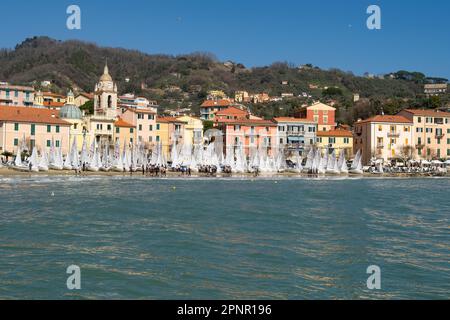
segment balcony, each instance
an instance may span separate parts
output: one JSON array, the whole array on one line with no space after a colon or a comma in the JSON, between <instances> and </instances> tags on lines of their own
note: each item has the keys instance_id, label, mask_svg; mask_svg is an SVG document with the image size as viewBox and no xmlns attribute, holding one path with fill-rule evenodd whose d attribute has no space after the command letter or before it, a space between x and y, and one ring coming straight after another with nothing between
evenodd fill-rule
<instances>
[{"instance_id":1,"label":"balcony","mask_svg":"<svg viewBox=\"0 0 450 320\"><path fill-rule=\"evenodd\" d=\"M399 138L400 136L400 134L399 133L391 132L387 134L388 138Z\"/></svg>"},{"instance_id":2,"label":"balcony","mask_svg":"<svg viewBox=\"0 0 450 320\"><path fill-rule=\"evenodd\" d=\"M305 135L305 131L303 130L301 131L287 131L287 136L303 136Z\"/></svg>"}]
</instances>

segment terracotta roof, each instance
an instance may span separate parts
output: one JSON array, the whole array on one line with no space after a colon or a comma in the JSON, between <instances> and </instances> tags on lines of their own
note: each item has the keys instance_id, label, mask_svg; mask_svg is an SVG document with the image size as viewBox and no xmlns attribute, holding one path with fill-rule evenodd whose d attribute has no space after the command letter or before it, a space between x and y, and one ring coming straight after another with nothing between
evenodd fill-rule
<instances>
[{"instance_id":1,"label":"terracotta roof","mask_svg":"<svg viewBox=\"0 0 450 320\"><path fill-rule=\"evenodd\" d=\"M125 121L121 118L117 118L119 119L115 122L115 126L119 127L123 127L134 128L134 125Z\"/></svg>"},{"instance_id":2,"label":"terracotta roof","mask_svg":"<svg viewBox=\"0 0 450 320\"><path fill-rule=\"evenodd\" d=\"M218 125L219 124L232 125L238 125L257 126L277 126L277 124L269 120L246 119L224 119L222 120L217 120Z\"/></svg>"},{"instance_id":3,"label":"terracotta roof","mask_svg":"<svg viewBox=\"0 0 450 320\"><path fill-rule=\"evenodd\" d=\"M150 109L146 109L130 107L126 107L127 111L129 111L135 113L140 113L151 114L155 114L158 112L154 112L156 111Z\"/></svg>"},{"instance_id":4,"label":"terracotta roof","mask_svg":"<svg viewBox=\"0 0 450 320\"><path fill-rule=\"evenodd\" d=\"M299 123L311 123L315 124L316 122L309 120L305 118L301 118L287 117L278 117L273 119L275 120L273 121L278 122L282 122Z\"/></svg>"},{"instance_id":5,"label":"terracotta roof","mask_svg":"<svg viewBox=\"0 0 450 320\"><path fill-rule=\"evenodd\" d=\"M201 107L225 107L229 106L233 104L230 100L224 99L220 99L218 100L208 100L204 101Z\"/></svg>"},{"instance_id":6,"label":"terracotta roof","mask_svg":"<svg viewBox=\"0 0 450 320\"><path fill-rule=\"evenodd\" d=\"M248 112L246 111L233 106L231 106L223 110L215 112L216 116L237 115L241 115L245 116L248 115Z\"/></svg>"},{"instance_id":7,"label":"terracotta roof","mask_svg":"<svg viewBox=\"0 0 450 320\"><path fill-rule=\"evenodd\" d=\"M317 132L317 136L322 137L349 137L349 138L353 137L353 136L352 132L347 130L341 129L334 129L336 130L325 131L321 131Z\"/></svg>"},{"instance_id":8,"label":"terracotta roof","mask_svg":"<svg viewBox=\"0 0 450 320\"><path fill-rule=\"evenodd\" d=\"M186 124L187 122L180 120L174 117L158 117L157 119L157 123L171 123Z\"/></svg>"},{"instance_id":9,"label":"terracotta roof","mask_svg":"<svg viewBox=\"0 0 450 320\"><path fill-rule=\"evenodd\" d=\"M43 92L43 94L42 92L43 96L48 96L52 97L63 98L65 99L66 97L63 95L55 93L49 92Z\"/></svg>"},{"instance_id":10,"label":"terracotta roof","mask_svg":"<svg viewBox=\"0 0 450 320\"><path fill-rule=\"evenodd\" d=\"M66 104L62 102L45 101L44 101L43 105L47 107L62 107Z\"/></svg>"},{"instance_id":11,"label":"terracotta roof","mask_svg":"<svg viewBox=\"0 0 450 320\"><path fill-rule=\"evenodd\" d=\"M430 109L405 109L404 112L407 112L417 116L434 117L450 117L450 113L448 112L443 112L438 110Z\"/></svg>"},{"instance_id":12,"label":"terracotta roof","mask_svg":"<svg viewBox=\"0 0 450 320\"><path fill-rule=\"evenodd\" d=\"M58 115L59 111L39 108L25 107L20 107L0 106L0 121L11 121L30 123L35 123L54 124L65 125L70 126L70 123L60 119Z\"/></svg>"},{"instance_id":13,"label":"terracotta roof","mask_svg":"<svg viewBox=\"0 0 450 320\"><path fill-rule=\"evenodd\" d=\"M83 96L87 98L92 100L94 99L94 95L90 93L82 93L84 92L80 93L75 97L82 96Z\"/></svg>"},{"instance_id":14,"label":"terracotta roof","mask_svg":"<svg viewBox=\"0 0 450 320\"><path fill-rule=\"evenodd\" d=\"M395 115L378 115L376 116L375 116L365 120L359 121L356 123L378 122L389 123L411 123L412 125L412 121L403 116Z\"/></svg>"}]
</instances>

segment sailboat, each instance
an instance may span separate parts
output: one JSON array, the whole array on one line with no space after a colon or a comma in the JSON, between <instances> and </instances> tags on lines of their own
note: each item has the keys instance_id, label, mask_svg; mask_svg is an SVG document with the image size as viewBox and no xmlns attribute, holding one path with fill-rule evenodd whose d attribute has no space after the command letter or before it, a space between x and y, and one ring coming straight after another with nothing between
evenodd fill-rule
<instances>
[{"instance_id":1,"label":"sailboat","mask_svg":"<svg viewBox=\"0 0 450 320\"><path fill-rule=\"evenodd\" d=\"M48 171L49 169L49 164L48 155L45 149L43 150L42 150L40 158L38 165L39 171Z\"/></svg>"},{"instance_id":2,"label":"sailboat","mask_svg":"<svg viewBox=\"0 0 450 320\"><path fill-rule=\"evenodd\" d=\"M328 174L339 174L340 172L339 168L338 168L336 156L335 150L333 150L331 155L328 160L326 172Z\"/></svg>"},{"instance_id":3,"label":"sailboat","mask_svg":"<svg viewBox=\"0 0 450 320\"><path fill-rule=\"evenodd\" d=\"M55 170L63 170L63 164L62 153L61 148L55 148L52 140L51 155L51 159L53 159L53 162L50 162L49 167L50 169Z\"/></svg>"},{"instance_id":4,"label":"sailboat","mask_svg":"<svg viewBox=\"0 0 450 320\"><path fill-rule=\"evenodd\" d=\"M80 162L79 158L77 145L77 141L76 136L73 141L73 144L71 150L71 163L72 169L77 170L80 168Z\"/></svg>"},{"instance_id":5,"label":"sailboat","mask_svg":"<svg viewBox=\"0 0 450 320\"><path fill-rule=\"evenodd\" d=\"M349 171L350 174L356 174L360 175L364 173L363 172L361 150L358 150L358 151L354 159L350 170Z\"/></svg>"},{"instance_id":6,"label":"sailboat","mask_svg":"<svg viewBox=\"0 0 450 320\"><path fill-rule=\"evenodd\" d=\"M22 152L22 148L19 144L16 156L14 161L14 165L10 167L12 168L12 169L20 171L28 171L28 166L22 162L21 156Z\"/></svg>"},{"instance_id":7,"label":"sailboat","mask_svg":"<svg viewBox=\"0 0 450 320\"><path fill-rule=\"evenodd\" d=\"M348 170L347 163L345 156L345 151L343 150L341 150L341 152L339 156L338 167L341 174L348 174Z\"/></svg>"},{"instance_id":8,"label":"sailboat","mask_svg":"<svg viewBox=\"0 0 450 320\"><path fill-rule=\"evenodd\" d=\"M66 170L71 170L73 169L72 165L71 152L69 152L66 156L63 166L63 169Z\"/></svg>"},{"instance_id":9,"label":"sailboat","mask_svg":"<svg viewBox=\"0 0 450 320\"><path fill-rule=\"evenodd\" d=\"M113 161L112 165L111 170L117 172L123 172L123 161L121 157L120 150L120 143L117 139L114 150Z\"/></svg>"},{"instance_id":10,"label":"sailboat","mask_svg":"<svg viewBox=\"0 0 450 320\"><path fill-rule=\"evenodd\" d=\"M39 172L38 161L38 155L36 147L34 147L32 153L32 154L29 160L29 167L30 171L35 172Z\"/></svg>"},{"instance_id":11,"label":"sailboat","mask_svg":"<svg viewBox=\"0 0 450 320\"><path fill-rule=\"evenodd\" d=\"M98 152L98 148L96 147L96 143L95 138L93 142L92 141L91 152L91 158L87 168L88 171L97 172L99 171L100 163L100 156Z\"/></svg>"}]
</instances>

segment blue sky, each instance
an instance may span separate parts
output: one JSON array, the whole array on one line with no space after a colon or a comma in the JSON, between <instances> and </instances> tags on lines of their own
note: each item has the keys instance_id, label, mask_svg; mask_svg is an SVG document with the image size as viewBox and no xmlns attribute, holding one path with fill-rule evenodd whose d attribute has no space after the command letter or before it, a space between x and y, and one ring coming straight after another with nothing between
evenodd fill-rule
<instances>
[{"instance_id":1,"label":"blue sky","mask_svg":"<svg viewBox=\"0 0 450 320\"><path fill-rule=\"evenodd\" d=\"M449 24L450 0L369 0L317 0L313 1L295 0L240 0L169 0L120 0L52 0L28 1L16 0L2 3L2 21L0 31L0 47L12 48L27 37L38 35L46 35L60 40L77 39L93 42L103 46L121 47L140 50L149 53L179 54L200 51L212 52L221 60L231 60L243 63L247 66L267 65L275 61L287 61L297 64L310 63L325 68L335 67L360 74L367 72L378 74L403 69L423 72L430 76L441 76L450 78L450 28ZM66 27L66 7L71 4L80 5L82 12L82 31L69 31ZM369 31L366 26L366 8L372 4L380 5L382 12L382 30Z\"/></svg>"}]
</instances>

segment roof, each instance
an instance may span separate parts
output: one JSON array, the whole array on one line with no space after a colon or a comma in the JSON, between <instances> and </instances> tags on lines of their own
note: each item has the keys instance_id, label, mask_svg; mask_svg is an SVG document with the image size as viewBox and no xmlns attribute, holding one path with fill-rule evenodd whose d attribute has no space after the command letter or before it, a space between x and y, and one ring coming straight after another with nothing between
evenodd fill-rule
<instances>
[{"instance_id":1,"label":"roof","mask_svg":"<svg viewBox=\"0 0 450 320\"><path fill-rule=\"evenodd\" d=\"M216 116L220 116L235 115L240 115L244 116L248 115L248 112L239 108L232 106L229 107L223 110L215 112Z\"/></svg>"},{"instance_id":2,"label":"roof","mask_svg":"<svg viewBox=\"0 0 450 320\"><path fill-rule=\"evenodd\" d=\"M177 118L173 117L158 117L157 119L157 123L173 123L184 124L188 123L186 121L178 120Z\"/></svg>"},{"instance_id":3,"label":"roof","mask_svg":"<svg viewBox=\"0 0 450 320\"><path fill-rule=\"evenodd\" d=\"M222 120L217 120L218 125L219 124L232 125L237 125L256 126L277 126L277 124L269 120L246 119L224 119Z\"/></svg>"},{"instance_id":4,"label":"roof","mask_svg":"<svg viewBox=\"0 0 450 320\"><path fill-rule=\"evenodd\" d=\"M62 102L45 101L43 103L44 106L49 107L56 107L60 108L64 106L66 104Z\"/></svg>"},{"instance_id":5,"label":"roof","mask_svg":"<svg viewBox=\"0 0 450 320\"><path fill-rule=\"evenodd\" d=\"M356 123L368 123L372 122L391 123L402 123L413 124L412 120L410 120L403 116L395 115L379 115L372 117L365 120L359 121Z\"/></svg>"},{"instance_id":6,"label":"roof","mask_svg":"<svg viewBox=\"0 0 450 320\"><path fill-rule=\"evenodd\" d=\"M230 100L226 99L219 99L217 100L208 100L204 101L201 107L226 107L232 105L232 103Z\"/></svg>"},{"instance_id":7,"label":"roof","mask_svg":"<svg viewBox=\"0 0 450 320\"><path fill-rule=\"evenodd\" d=\"M62 98L66 98L66 96L60 94L49 92L43 92L42 95L45 96L53 97Z\"/></svg>"},{"instance_id":8,"label":"roof","mask_svg":"<svg viewBox=\"0 0 450 320\"><path fill-rule=\"evenodd\" d=\"M322 137L349 137L349 138L353 137L353 136L352 132L347 130L341 129L338 128L338 129L327 131L321 131L317 132L317 136Z\"/></svg>"},{"instance_id":9,"label":"roof","mask_svg":"<svg viewBox=\"0 0 450 320\"><path fill-rule=\"evenodd\" d=\"M58 111L54 110L40 108L24 107L20 107L0 106L0 121L10 121L30 123L39 123L50 124L65 125L70 126L71 124L59 118Z\"/></svg>"},{"instance_id":10,"label":"roof","mask_svg":"<svg viewBox=\"0 0 450 320\"><path fill-rule=\"evenodd\" d=\"M336 108L330 106L320 102L317 102L307 107L305 107L309 110L315 109L330 110L336 110Z\"/></svg>"},{"instance_id":11,"label":"roof","mask_svg":"<svg viewBox=\"0 0 450 320\"><path fill-rule=\"evenodd\" d=\"M136 127L132 124L125 121L121 118L117 118L119 119L114 123L116 127L122 127L133 128Z\"/></svg>"},{"instance_id":12,"label":"roof","mask_svg":"<svg viewBox=\"0 0 450 320\"><path fill-rule=\"evenodd\" d=\"M135 113L141 113L150 114L154 114L158 113L156 111L151 109L152 108L145 109L141 108L129 107L125 107L127 111L129 111Z\"/></svg>"},{"instance_id":13,"label":"roof","mask_svg":"<svg viewBox=\"0 0 450 320\"><path fill-rule=\"evenodd\" d=\"M273 121L280 123L280 122L295 123L307 123L316 124L316 122L309 120L305 118L284 117L283 117L278 117L273 119L275 120Z\"/></svg>"},{"instance_id":14,"label":"roof","mask_svg":"<svg viewBox=\"0 0 450 320\"><path fill-rule=\"evenodd\" d=\"M81 92L83 93L79 93L76 97L82 96L87 98L91 100L95 99L94 98L94 95L90 93L85 93Z\"/></svg>"},{"instance_id":15,"label":"roof","mask_svg":"<svg viewBox=\"0 0 450 320\"><path fill-rule=\"evenodd\" d=\"M450 113L448 112L443 112L438 110L432 109L406 109L402 111L405 112L410 113L416 116L433 117L450 117Z\"/></svg>"},{"instance_id":16,"label":"roof","mask_svg":"<svg viewBox=\"0 0 450 320\"><path fill-rule=\"evenodd\" d=\"M30 91L30 92L34 91L34 88L32 87L24 86L20 86L7 84L5 85L0 85L0 88L3 89L15 90L24 91Z\"/></svg>"}]
</instances>

